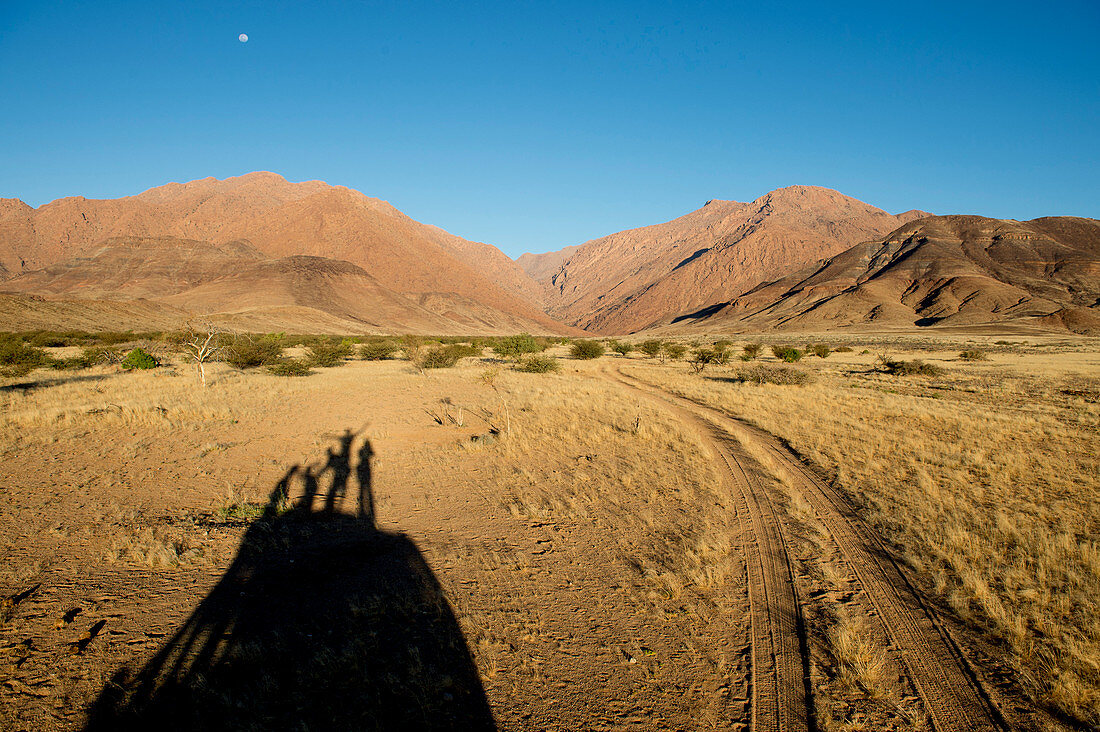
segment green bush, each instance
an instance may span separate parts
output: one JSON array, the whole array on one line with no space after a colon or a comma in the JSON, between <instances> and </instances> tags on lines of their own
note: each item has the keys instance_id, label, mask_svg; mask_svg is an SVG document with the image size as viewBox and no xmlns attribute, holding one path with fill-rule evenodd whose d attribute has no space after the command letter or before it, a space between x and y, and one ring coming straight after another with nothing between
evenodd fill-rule
<instances>
[{"instance_id":1,"label":"green bush","mask_svg":"<svg viewBox=\"0 0 1100 732\"><path fill-rule=\"evenodd\" d=\"M427 349L422 355L420 361L420 367L425 369L448 368L453 367L466 353L464 352L468 347L453 344L451 345L442 345Z\"/></svg>"},{"instance_id":2,"label":"green bush","mask_svg":"<svg viewBox=\"0 0 1100 732\"><path fill-rule=\"evenodd\" d=\"M143 349L139 347L131 350L121 362L121 367L128 370L135 369L145 370L155 368L159 366L159 361L152 355Z\"/></svg>"},{"instance_id":3,"label":"green bush","mask_svg":"<svg viewBox=\"0 0 1100 732\"><path fill-rule=\"evenodd\" d=\"M786 366L770 366L759 364L743 368L733 377L740 381L757 384L796 385L804 385L812 382L813 378L811 374L800 369Z\"/></svg>"},{"instance_id":4,"label":"green bush","mask_svg":"<svg viewBox=\"0 0 1100 732\"><path fill-rule=\"evenodd\" d=\"M879 362L884 371L892 375L905 376L920 376L933 377L942 375L945 370L933 364L926 363L919 359L908 361L894 361L888 356L884 355L879 357Z\"/></svg>"},{"instance_id":5,"label":"green bush","mask_svg":"<svg viewBox=\"0 0 1100 732\"><path fill-rule=\"evenodd\" d=\"M628 356L634 349L634 345L628 342L614 340L609 341L610 349L624 357Z\"/></svg>"},{"instance_id":6,"label":"green bush","mask_svg":"<svg viewBox=\"0 0 1100 732\"><path fill-rule=\"evenodd\" d=\"M697 373L703 371L707 365L723 363L728 363L729 359L729 352L716 350L715 348L702 347L698 347L693 350L692 356L689 362L693 370Z\"/></svg>"},{"instance_id":7,"label":"green bush","mask_svg":"<svg viewBox=\"0 0 1100 732\"><path fill-rule=\"evenodd\" d=\"M273 375L287 377L299 377L312 375L313 371L310 368L308 363L290 358L282 358L267 366L269 372Z\"/></svg>"},{"instance_id":8,"label":"green bush","mask_svg":"<svg viewBox=\"0 0 1100 732\"><path fill-rule=\"evenodd\" d=\"M474 357L480 357L483 352L484 346L474 343L474 344L462 342L449 344L448 346L459 358Z\"/></svg>"},{"instance_id":9,"label":"green bush","mask_svg":"<svg viewBox=\"0 0 1100 732\"><path fill-rule=\"evenodd\" d=\"M676 343L670 343L664 345L664 351L668 357L674 360L679 360L686 354L687 348L685 345Z\"/></svg>"},{"instance_id":10,"label":"green bush","mask_svg":"<svg viewBox=\"0 0 1100 732\"><path fill-rule=\"evenodd\" d=\"M574 342L571 348L571 354L574 359L589 360L598 358L605 354L605 348L603 344L597 341L589 340L579 340Z\"/></svg>"},{"instance_id":11,"label":"green bush","mask_svg":"<svg viewBox=\"0 0 1100 732\"><path fill-rule=\"evenodd\" d=\"M307 349L306 360L310 366L321 367L333 367L342 365L352 352L352 343L348 340L337 340L333 338L326 338L317 341Z\"/></svg>"},{"instance_id":12,"label":"green bush","mask_svg":"<svg viewBox=\"0 0 1100 732\"><path fill-rule=\"evenodd\" d=\"M793 363L801 360L803 353L801 350L788 346L772 346L771 349L774 356L779 359L788 363Z\"/></svg>"},{"instance_id":13,"label":"green bush","mask_svg":"<svg viewBox=\"0 0 1100 732\"><path fill-rule=\"evenodd\" d=\"M51 347L65 347L78 344L78 339L74 337L74 333L64 333L49 331L35 331L24 336L25 341L31 346L40 348Z\"/></svg>"},{"instance_id":14,"label":"green bush","mask_svg":"<svg viewBox=\"0 0 1100 732\"><path fill-rule=\"evenodd\" d=\"M520 359L516 364L515 369L522 372L535 373L545 373L556 372L560 370L560 365L557 359L551 356L539 355L532 354Z\"/></svg>"},{"instance_id":15,"label":"green bush","mask_svg":"<svg viewBox=\"0 0 1100 732\"><path fill-rule=\"evenodd\" d=\"M132 332L127 332L105 332L97 333L95 337L98 344L106 346L118 345L134 341L140 337Z\"/></svg>"},{"instance_id":16,"label":"green bush","mask_svg":"<svg viewBox=\"0 0 1100 732\"><path fill-rule=\"evenodd\" d=\"M375 341L362 344L358 350L358 357L363 360L374 361L386 360L392 357L397 351L397 345L391 341L385 340L381 341Z\"/></svg>"},{"instance_id":17,"label":"green bush","mask_svg":"<svg viewBox=\"0 0 1100 732\"><path fill-rule=\"evenodd\" d=\"M660 340L645 340L639 346L639 350L645 355L650 358L657 357L662 352L664 345Z\"/></svg>"},{"instance_id":18,"label":"green bush","mask_svg":"<svg viewBox=\"0 0 1100 732\"><path fill-rule=\"evenodd\" d=\"M275 338L266 336L254 339L245 337L236 339L225 346L222 352L223 360L238 369L254 368L274 363L282 357L282 345Z\"/></svg>"},{"instance_id":19,"label":"green bush","mask_svg":"<svg viewBox=\"0 0 1100 732\"><path fill-rule=\"evenodd\" d=\"M813 355L820 358L827 358L832 352L831 348L825 344L813 344L808 347L808 351Z\"/></svg>"},{"instance_id":20,"label":"green bush","mask_svg":"<svg viewBox=\"0 0 1100 732\"><path fill-rule=\"evenodd\" d=\"M493 351L503 358L517 359L527 354L543 352L547 346L546 342L536 338L526 333L499 338L492 346Z\"/></svg>"},{"instance_id":21,"label":"green bush","mask_svg":"<svg viewBox=\"0 0 1100 732\"><path fill-rule=\"evenodd\" d=\"M758 358L763 349L762 345L758 343L746 343L742 348L743 355L742 356L742 360L749 361Z\"/></svg>"},{"instance_id":22,"label":"green bush","mask_svg":"<svg viewBox=\"0 0 1100 732\"><path fill-rule=\"evenodd\" d=\"M988 360L988 356L984 351L976 349L969 349L959 353L959 358L965 361L984 361Z\"/></svg>"},{"instance_id":23,"label":"green bush","mask_svg":"<svg viewBox=\"0 0 1100 732\"><path fill-rule=\"evenodd\" d=\"M41 348L25 345L18 337L10 336L0 342L0 366L7 367L7 370L13 373L17 371L23 374L35 368L49 364L51 360L47 353Z\"/></svg>"}]
</instances>

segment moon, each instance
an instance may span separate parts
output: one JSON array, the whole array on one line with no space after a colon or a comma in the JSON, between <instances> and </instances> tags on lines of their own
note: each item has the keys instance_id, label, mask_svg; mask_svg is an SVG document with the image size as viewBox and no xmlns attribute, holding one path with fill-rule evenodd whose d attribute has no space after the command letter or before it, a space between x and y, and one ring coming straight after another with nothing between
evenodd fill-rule
<instances>
[{"instance_id":1,"label":"moon","mask_svg":"<svg viewBox=\"0 0 1100 732\"><path fill-rule=\"evenodd\" d=\"M244 33L242 33L238 36L238 40L242 43L246 43L248 40L248 35Z\"/></svg>"}]
</instances>

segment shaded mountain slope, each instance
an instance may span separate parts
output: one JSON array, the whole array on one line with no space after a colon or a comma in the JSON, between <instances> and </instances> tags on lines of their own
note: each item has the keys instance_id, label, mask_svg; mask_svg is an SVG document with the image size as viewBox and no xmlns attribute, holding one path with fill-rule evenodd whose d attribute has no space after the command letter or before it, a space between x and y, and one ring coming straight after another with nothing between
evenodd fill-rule
<instances>
[{"instance_id":1,"label":"shaded mountain slope","mask_svg":"<svg viewBox=\"0 0 1100 732\"><path fill-rule=\"evenodd\" d=\"M830 259L759 286L733 300L692 315L676 317L665 322L672 327L713 330L760 330L773 328L810 331L849 327L908 328L924 326L971 326L1014 322L1089 334L1096 333L1100 303L1100 220L1056 216L1024 222L969 216L937 216L911 222L877 242L859 244Z\"/></svg>"},{"instance_id":2,"label":"shaded mountain slope","mask_svg":"<svg viewBox=\"0 0 1100 732\"><path fill-rule=\"evenodd\" d=\"M121 300L140 298L156 298L177 293L223 275L228 271L246 263L264 260L266 256L247 242L236 241L218 245L200 241L167 237L121 237L106 240L96 249L88 254L23 274L0 284L0 289L7 292L98 299Z\"/></svg>"}]
</instances>

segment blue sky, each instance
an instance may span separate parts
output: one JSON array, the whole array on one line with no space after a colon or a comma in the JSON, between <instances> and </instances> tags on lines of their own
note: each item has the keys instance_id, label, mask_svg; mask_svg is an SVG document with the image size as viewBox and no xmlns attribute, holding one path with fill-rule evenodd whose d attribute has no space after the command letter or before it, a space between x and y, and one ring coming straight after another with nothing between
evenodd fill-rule
<instances>
[{"instance_id":1,"label":"blue sky","mask_svg":"<svg viewBox=\"0 0 1100 732\"><path fill-rule=\"evenodd\" d=\"M1023 219L1044 215L1100 215L1100 2L872 3L470 2L53 3L0 0L0 195L39 205L60 196L118 197L168 182L270 169L292 180L320 179L387 200L411 216L471 239L490 242L511 255L550 250L626 228L669 220L715 198L751 200L774 188L795 184L825 185L894 212L912 208Z\"/></svg>"}]
</instances>

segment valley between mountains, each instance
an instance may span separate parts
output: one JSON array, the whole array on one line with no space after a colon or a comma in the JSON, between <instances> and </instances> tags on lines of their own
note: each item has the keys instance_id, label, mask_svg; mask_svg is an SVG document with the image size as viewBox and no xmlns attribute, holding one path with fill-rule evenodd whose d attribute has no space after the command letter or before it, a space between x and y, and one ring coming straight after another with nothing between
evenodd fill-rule
<instances>
[{"instance_id":1,"label":"valley between mountains","mask_svg":"<svg viewBox=\"0 0 1100 732\"><path fill-rule=\"evenodd\" d=\"M747 202L712 200L676 219L512 259L492 245L462 239L349 188L256 173L170 184L117 200L66 198L33 208L14 198L0 204L0 730L468 730L1009 731L1075 732L1100 726L1100 220L1057 216L1021 221L913 210L892 214L828 188L791 185Z\"/></svg>"},{"instance_id":2,"label":"valley between mountains","mask_svg":"<svg viewBox=\"0 0 1100 732\"><path fill-rule=\"evenodd\" d=\"M310 333L515 333L622 335L650 330L663 333L901 329L991 326L1084 334L1098 332L1100 223L1093 219L1058 217L1016 222L970 216L935 216L917 209L894 215L825 187L795 186L776 190L748 203L714 200L676 220L610 235L545 254L526 254L513 261L492 245L465 240L409 218L385 202L346 188L313 181L294 184L273 173L253 173L236 178L165 185L125 199L63 198L35 209L14 198L0 201L0 326L10 330L84 328L98 318L111 329L168 330L197 315L238 330Z\"/></svg>"}]
</instances>

